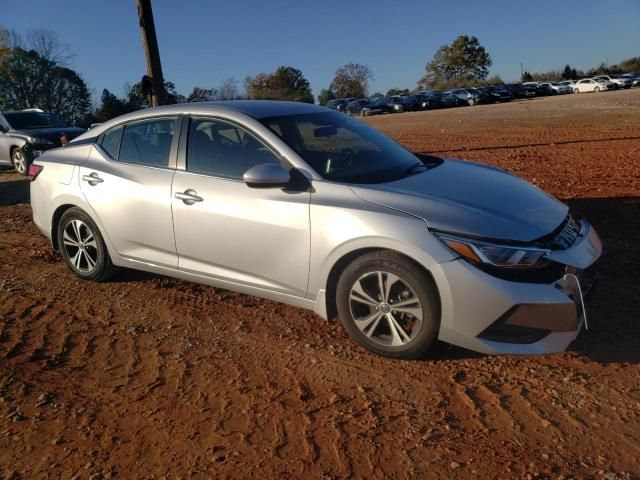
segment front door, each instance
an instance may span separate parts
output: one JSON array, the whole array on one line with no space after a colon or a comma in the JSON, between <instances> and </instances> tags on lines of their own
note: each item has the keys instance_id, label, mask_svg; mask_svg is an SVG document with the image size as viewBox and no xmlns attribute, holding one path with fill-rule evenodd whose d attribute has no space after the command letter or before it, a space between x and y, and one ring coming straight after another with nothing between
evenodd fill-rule
<instances>
[{"instance_id":1,"label":"front door","mask_svg":"<svg viewBox=\"0 0 640 480\"><path fill-rule=\"evenodd\" d=\"M186 170L177 170L174 178L172 192L174 227L180 269L234 283L304 297L307 289L310 246L309 211L310 191L292 191L282 188L250 188L242 180L243 173L253 166L266 163L281 163L280 158L252 134L236 124L213 118L191 118L186 145Z\"/></svg>"}]
</instances>

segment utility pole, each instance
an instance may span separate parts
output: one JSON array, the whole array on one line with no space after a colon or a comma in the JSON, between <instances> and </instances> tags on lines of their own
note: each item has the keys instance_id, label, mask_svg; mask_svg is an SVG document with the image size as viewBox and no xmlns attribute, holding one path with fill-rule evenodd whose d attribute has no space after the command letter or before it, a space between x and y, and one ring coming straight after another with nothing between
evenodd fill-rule
<instances>
[{"instance_id":1,"label":"utility pole","mask_svg":"<svg viewBox=\"0 0 640 480\"><path fill-rule=\"evenodd\" d=\"M524 63L520 62L521 72L521 80L524 74L523 64Z\"/></svg>"},{"instance_id":2,"label":"utility pole","mask_svg":"<svg viewBox=\"0 0 640 480\"><path fill-rule=\"evenodd\" d=\"M152 80L152 85L151 102L153 107L165 104L165 96L164 82L156 35L152 9L151 4L151 0L136 0L143 46L145 51L147 66L147 74Z\"/></svg>"}]
</instances>

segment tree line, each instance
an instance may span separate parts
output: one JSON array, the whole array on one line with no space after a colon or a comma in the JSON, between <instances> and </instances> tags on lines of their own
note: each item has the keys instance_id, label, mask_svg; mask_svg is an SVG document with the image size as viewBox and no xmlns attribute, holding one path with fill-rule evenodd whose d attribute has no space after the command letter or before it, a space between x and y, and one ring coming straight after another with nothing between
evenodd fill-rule
<instances>
[{"instance_id":1,"label":"tree line","mask_svg":"<svg viewBox=\"0 0 640 480\"><path fill-rule=\"evenodd\" d=\"M610 75L633 72L640 72L640 56L624 60L618 64L608 65L602 63L598 66L585 71L576 69L568 64L561 70L552 70L544 72L531 72L525 71L520 80L524 82L539 81L544 81L569 80L602 75Z\"/></svg>"},{"instance_id":2,"label":"tree line","mask_svg":"<svg viewBox=\"0 0 640 480\"><path fill-rule=\"evenodd\" d=\"M0 26L0 110L38 108L55 113L61 117L78 125L83 126L106 121L117 116L151 106L150 100L142 82L125 85L125 95L121 98L107 89L102 90L98 106L92 105L92 93L81 75L70 67L73 56L68 46L62 43L56 33L45 29L39 29L28 32L25 38ZM391 88L386 92L386 96L408 94L423 89L442 89L503 84L502 79L496 75L489 77L492 58L475 36L460 35L450 44L441 46L425 66L425 74L417 82L414 89ZM309 82L301 71L291 66L280 66L273 72L247 76L242 87L235 78L227 78L221 85L209 88L197 86L186 96L179 93L172 82L165 82L166 102L170 104L190 102L243 99L287 100L311 103L315 101ZM367 64L349 63L338 68L328 87L321 90L317 100L322 105L335 98L358 98L383 96L382 92L369 93L369 84L374 74ZM564 70L536 73L524 72L521 81L569 79L580 77L640 70L640 56L611 66L601 65L586 72L579 71L567 65Z\"/></svg>"}]
</instances>

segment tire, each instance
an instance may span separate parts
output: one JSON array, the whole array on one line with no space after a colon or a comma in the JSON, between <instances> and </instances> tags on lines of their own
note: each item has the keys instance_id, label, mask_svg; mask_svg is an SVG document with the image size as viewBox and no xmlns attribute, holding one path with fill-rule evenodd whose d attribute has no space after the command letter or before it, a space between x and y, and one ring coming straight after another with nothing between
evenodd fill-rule
<instances>
[{"instance_id":1,"label":"tire","mask_svg":"<svg viewBox=\"0 0 640 480\"><path fill-rule=\"evenodd\" d=\"M16 172L23 176L28 176L28 172L29 168L31 162L27 154L20 148L15 148L11 154L11 162Z\"/></svg>"},{"instance_id":2,"label":"tire","mask_svg":"<svg viewBox=\"0 0 640 480\"><path fill-rule=\"evenodd\" d=\"M342 273L338 282L336 295L337 309L343 327L353 340L371 352L388 357L407 360L421 358L435 341L439 328L440 320L439 296L433 280L424 274L418 267L406 258L394 252L388 251L377 251L360 256L350 263ZM387 299L380 291L380 277L387 294ZM396 310L393 304L401 301L403 305Z\"/></svg>"},{"instance_id":3,"label":"tire","mask_svg":"<svg viewBox=\"0 0 640 480\"><path fill-rule=\"evenodd\" d=\"M472 98L469 98L467 101L468 105L470 106L474 106L476 105L476 101Z\"/></svg>"},{"instance_id":4,"label":"tire","mask_svg":"<svg viewBox=\"0 0 640 480\"><path fill-rule=\"evenodd\" d=\"M57 240L61 256L71 271L81 279L101 282L109 279L116 273L117 269L112 262L103 239L97 226L87 214L79 208L73 207L64 212L58 224L57 231Z\"/></svg>"},{"instance_id":5,"label":"tire","mask_svg":"<svg viewBox=\"0 0 640 480\"><path fill-rule=\"evenodd\" d=\"M599 93L600 91L600 87L595 87L594 89L594 93Z\"/></svg>"}]
</instances>

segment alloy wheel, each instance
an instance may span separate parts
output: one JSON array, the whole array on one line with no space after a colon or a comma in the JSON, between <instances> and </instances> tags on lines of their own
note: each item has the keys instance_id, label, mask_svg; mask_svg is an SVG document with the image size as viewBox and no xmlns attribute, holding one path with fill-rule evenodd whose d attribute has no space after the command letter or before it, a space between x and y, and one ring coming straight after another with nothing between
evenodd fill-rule
<instances>
[{"instance_id":1,"label":"alloy wheel","mask_svg":"<svg viewBox=\"0 0 640 480\"><path fill-rule=\"evenodd\" d=\"M423 321L423 310L422 305L415 291L407 281L394 273L383 271L374 271L363 274L353 285L349 294L349 306L353 320L358 329L367 337L378 344L395 347L405 345L414 339L420 331Z\"/></svg>"},{"instance_id":2,"label":"alloy wheel","mask_svg":"<svg viewBox=\"0 0 640 480\"><path fill-rule=\"evenodd\" d=\"M26 158L24 154L21 150L16 150L13 155L13 164L16 171L25 176L27 168L27 163Z\"/></svg>"},{"instance_id":3,"label":"alloy wheel","mask_svg":"<svg viewBox=\"0 0 640 480\"><path fill-rule=\"evenodd\" d=\"M98 248L94 234L86 223L79 219L73 217L65 226L63 232L63 246L65 253L73 267L80 272L85 273L90 273L95 269L98 262Z\"/></svg>"}]
</instances>

